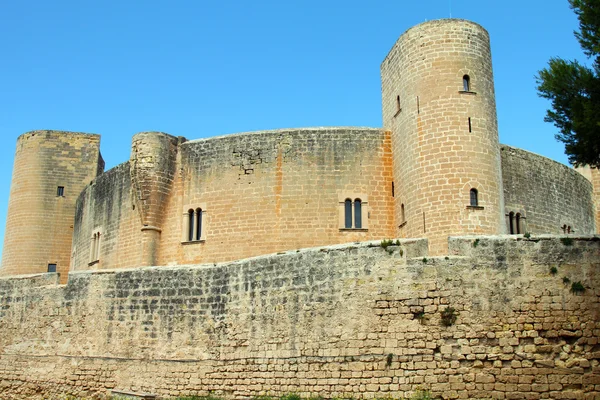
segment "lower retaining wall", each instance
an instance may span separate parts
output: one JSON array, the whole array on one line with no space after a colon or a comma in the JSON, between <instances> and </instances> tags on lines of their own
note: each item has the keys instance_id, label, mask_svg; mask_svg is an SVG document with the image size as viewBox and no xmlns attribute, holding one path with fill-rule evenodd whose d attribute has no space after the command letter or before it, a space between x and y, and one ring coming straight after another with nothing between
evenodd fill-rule
<instances>
[{"instance_id":1,"label":"lower retaining wall","mask_svg":"<svg viewBox=\"0 0 600 400\"><path fill-rule=\"evenodd\" d=\"M0 279L0 390L3 399L54 398L68 394L99 398L116 389L168 396L215 393L233 399L263 394L277 395L291 392L328 397L410 397L415 390L424 389L444 399L597 399L600 395L600 303L600 237L505 237L451 237L449 257L427 258L425 240L410 240L384 249L376 242L309 249L221 264L71 273L67 286L58 286L55 274ZM572 291L578 281L585 291Z\"/></svg>"}]
</instances>

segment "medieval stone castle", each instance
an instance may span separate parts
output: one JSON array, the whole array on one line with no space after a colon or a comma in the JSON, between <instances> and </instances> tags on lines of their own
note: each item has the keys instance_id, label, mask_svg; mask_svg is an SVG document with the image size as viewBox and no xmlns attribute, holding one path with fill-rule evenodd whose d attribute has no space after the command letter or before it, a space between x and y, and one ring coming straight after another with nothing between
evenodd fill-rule
<instances>
[{"instance_id":1,"label":"medieval stone castle","mask_svg":"<svg viewBox=\"0 0 600 400\"><path fill-rule=\"evenodd\" d=\"M600 391L600 236L593 234L600 225L600 173L594 169L576 170L526 151L499 144L489 39L483 27L469 21L450 19L423 23L404 32L381 65L384 128L313 128L244 133L194 141L153 131L134 135L130 160L104 173L99 135L40 130L23 134L17 142L0 281L0 392L3 399L49 399L72 395L98 399L128 392L129 399L214 394L233 400L290 393L327 398L411 398L422 389L441 399L599 399Z\"/></svg>"},{"instance_id":2,"label":"medieval stone castle","mask_svg":"<svg viewBox=\"0 0 600 400\"><path fill-rule=\"evenodd\" d=\"M594 202L600 199L600 175L587 169L588 180L574 170L534 154L499 144L489 39L486 31L476 24L457 20L440 20L413 27L399 39L381 65L384 128L314 128L245 133L192 141L158 132L145 132L134 135L130 160L104 173L99 135L52 131L33 131L18 138L8 214L1 274L8 275L57 271L66 279L68 271L228 261L298 248L388 238L429 238L431 254L446 254L448 236L469 234L594 233L600 221L594 218Z\"/></svg>"}]
</instances>

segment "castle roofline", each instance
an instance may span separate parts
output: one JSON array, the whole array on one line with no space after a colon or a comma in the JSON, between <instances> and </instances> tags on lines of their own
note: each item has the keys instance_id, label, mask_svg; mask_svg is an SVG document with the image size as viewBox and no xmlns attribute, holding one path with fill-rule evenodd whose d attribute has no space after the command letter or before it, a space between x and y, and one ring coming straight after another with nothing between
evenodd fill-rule
<instances>
[{"instance_id":1,"label":"castle roofline","mask_svg":"<svg viewBox=\"0 0 600 400\"><path fill-rule=\"evenodd\" d=\"M24 133L19 136L17 140L19 140L23 137L28 135L33 136L37 134L58 134L73 135L90 136L94 136L100 138L101 134L83 132L69 131L60 130L44 129L37 130L32 130Z\"/></svg>"},{"instance_id":2,"label":"castle roofline","mask_svg":"<svg viewBox=\"0 0 600 400\"><path fill-rule=\"evenodd\" d=\"M382 65L387 61L394 49L403 38L406 35L414 30L421 29L427 25L439 25L453 23L469 24L477 27L483 31L489 36L488 31L481 25L477 23L470 20L463 19L457 18L441 18L443 19L438 19L427 21L411 27L403 32L399 37L394 43L383 60L380 65Z\"/></svg>"},{"instance_id":3,"label":"castle roofline","mask_svg":"<svg viewBox=\"0 0 600 400\"><path fill-rule=\"evenodd\" d=\"M386 130L384 128L364 127L357 127L343 126L341 127L316 127L294 128L286 128L270 130L255 131L241 132L208 137L209 138L201 138L187 141L186 144L227 138L240 136L253 135L276 134L282 133L303 132L334 131L366 131L381 132Z\"/></svg>"}]
</instances>

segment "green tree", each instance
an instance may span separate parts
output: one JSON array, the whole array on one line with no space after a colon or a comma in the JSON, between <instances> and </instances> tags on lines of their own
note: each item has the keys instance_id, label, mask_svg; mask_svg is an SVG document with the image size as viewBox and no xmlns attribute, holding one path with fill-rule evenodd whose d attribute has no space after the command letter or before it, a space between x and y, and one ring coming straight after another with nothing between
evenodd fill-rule
<instances>
[{"instance_id":1,"label":"green tree","mask_svg":"<svg viewBox=\"0 0 600 400\"><path fill-rule=\"evenodd\" d=\"M585 165L600 167L600 0L569 0L570 5L578 17L580 31L575 33L585 55L591 60L591 68L576 61L570 61L559 58L552 58L547 68L541 70L536 78L538 94L542 97L550 100L552 105L545 118L545 122L552 122L559 129L559 133L555 135L556 139L565 144L565 151L571 164L576 166Z\"/></svg>"}]
</instances>

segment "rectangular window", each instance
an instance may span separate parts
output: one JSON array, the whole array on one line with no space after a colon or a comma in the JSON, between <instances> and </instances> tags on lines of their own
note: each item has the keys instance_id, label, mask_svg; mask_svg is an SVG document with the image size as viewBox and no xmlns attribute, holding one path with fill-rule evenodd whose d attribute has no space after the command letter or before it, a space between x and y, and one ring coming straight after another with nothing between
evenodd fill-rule
<instances>
[{"instance_id":1,"label":"rectangular window","mask_svg":"<svg viewBox=\"0 0 600 400\"><path fill-rule=\"evenodd\" d=\"M57 196L60 197L64 197L64 186L58 186L57 191Z\"/></svg>"},{"instance_id":2,"label":"rectangular window","mask_svg":"<svg viewBox=\"0 0 600 400\"><path fill-rule=\"evenodd\" d=\"M49 263L51 264L48 264L48 267L47 272L52 272L52 273L56 272L56 270L57 264L53 263Z\"/></svg>"}]
</instances>

